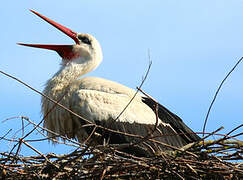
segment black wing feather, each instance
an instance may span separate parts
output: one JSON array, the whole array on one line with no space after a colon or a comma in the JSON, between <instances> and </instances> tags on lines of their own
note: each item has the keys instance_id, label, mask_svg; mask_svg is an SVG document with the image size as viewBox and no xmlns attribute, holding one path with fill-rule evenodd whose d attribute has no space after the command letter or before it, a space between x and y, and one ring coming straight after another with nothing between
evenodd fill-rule
<instances>
[{"instance_id":1,"label":"black wing feather","mask_svg":"<svg viewBox=\"0 0 243 180\"><path fill-rule=\"evenodd\" d=\"M196 134L185 124L184 123L181 118L176 115L160 104L158 104L158 115L161 120L166 123L170 124L175 131L181 136L187 144L190 143L200 140L200 137ZM156 102L154 102L151 98L143 97L142 101L152 109L155 111L156 106Z\"/></svg>"}]
</instances>

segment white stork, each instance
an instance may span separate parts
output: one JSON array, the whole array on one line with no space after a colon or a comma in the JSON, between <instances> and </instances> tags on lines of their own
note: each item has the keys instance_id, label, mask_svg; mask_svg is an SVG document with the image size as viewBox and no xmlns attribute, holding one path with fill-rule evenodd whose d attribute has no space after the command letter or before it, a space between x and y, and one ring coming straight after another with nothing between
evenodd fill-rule
<instances>
[{"instance_id":1,"label":"white stork","mask_svg":"<svg viewBox=\"0 0 243 180\"><path fill-rule=\"evenodd\" d=\"M53 110L54 103L43 97L42 98L42 112L45 117L44 122L44 126L50 130L63 136L78 139L82 144L91 135L90 141L94 144L102 144L105 142L111 144L121 144L126 143L139 142L140 139L122 134L105 130L100 128L94 129L94 126L89 126L90 121L100 126L125 133L134 134L140 136L147 136L151 131L155 130L152 135L156 141L164 143L178 148L200 139L191 129L186 126L180 118L168 110L163 105L158 104L158 117L157 119L154 111L156 102L140 94L135 97L131 103L117 120L118 115L122 112L134 95L136 91L118 83L97 77L79 77L95 69L102 62L102 51L99 42L92 36L88 34L77 33L32 10L35 14L63 32L75 41L75 45L55 45L33 44L28 44L18 43L21 45L52 50L56 51L62 58L62 62L60 70L48 81L44 90L44 94L68 108L82 117L81 119L57 105ZM140 156L149 156L158 151L168 150L167 146L150 142L139 144L137 146L128 146L121 150ZM54 136L50 133L48 133L49 138ZM154 128L157 120L157 129Z\"/></svg>"}]
</instances>

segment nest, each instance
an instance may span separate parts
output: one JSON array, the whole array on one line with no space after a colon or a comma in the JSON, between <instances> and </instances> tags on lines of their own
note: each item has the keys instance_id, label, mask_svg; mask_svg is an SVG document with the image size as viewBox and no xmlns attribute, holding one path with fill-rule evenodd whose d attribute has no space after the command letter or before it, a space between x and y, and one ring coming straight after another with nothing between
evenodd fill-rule
<instances>
[{"instance_id":1,"label":"nest","mask_svg":"<svg viewBox=\"0 0 243 180\"><path fill-rule=\"evenodd\" d=\"M192 143L180 149L159 153L150 158L138 157L119 151L119 148L125 145L115 145L97 146L91 147L79 144L72 141L66 144L67 146L76 145L78 149L68 154L57 155L53 153L43 154L29 144L27 140L20 138L14 147L17 151L5 152L1 152L0 165L0 178L3 179L75 179L243 179L243 166L242 159L243 142L236 139L243 134L241 133L229 136L229 134L243 126L242 124L229 133L213 141L206 140L213 135L221 135L217 133L221 128L207 136L199 142ZM23 156L19 154L20 146L24 144L40 155L37 156ZM146 141L150 141L150 139L143 139ZM1 140L6 139L3 136Z\"/></svg>"}]
</instances>

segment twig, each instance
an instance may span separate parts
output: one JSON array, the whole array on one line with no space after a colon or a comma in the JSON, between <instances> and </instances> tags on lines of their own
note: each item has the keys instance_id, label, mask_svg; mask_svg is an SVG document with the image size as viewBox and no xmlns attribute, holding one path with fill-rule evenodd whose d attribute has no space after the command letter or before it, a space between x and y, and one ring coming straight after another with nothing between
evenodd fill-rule
<instances>
[{"instance_id":1,"label":"twig","mask_svg":"<svg viewBox=\"0 0 243 180\"><path fill-rule=\"evenodd\" d=\"M72 143L78 145L76 146L75 147L79 146L77 147L81 147L82 145L82 144L78 142L68 138L64 136L61 136L61 135L50 130L39 125L39 123L37 124L32 121L28 118L26 119L24 120L26 120L30 123L34 125L34 127L38 128L36 127L40 128L40 129L53 134L56 136L60 137ZM56 140L58 143L63 144L62 142ZM64 143L67 145L70 145L66 143ZM27 140L25 141L29 141L31 140ZM34 141L33 139L32 141Z\"/></svg>"},{"instance_id":2,"label":"twig","mask_svg":"<svg viewBox=\"0 0 243 180\"><path fill-rule=\"evenodd\" d=\"M204 138L204 134L206 127L206 126L210 112L213 105L220 90L222 86L226 80L238 65L243 59L243 57L241 57L234 66L228 73L222 81L217 89L212 101L207 112L206 117L204 121L203 130L203 136Z\"/></svg>"},{"instance_id":3,"label":"twig","mask_svg":"<svg viewBox=\"0 0 243 180\"><path fill-rule=\"evenodd\" d=\"M9 129L7 133L5 133L1 138L0 136L0 140L4 139L12 130L13 129Z\"/></svg>"},{"instance_id":4,"label":"twig","mask_svg":"<svg viewBox=\"0 0 243 180\"><path fill-rule=\"evenodd\" d=\"M46 156L33 147L29 144L23 140L21 140L25 145L40 155L45 158L46 161L51 164L57 168L59 168L51 162Z\"/></svg>"},{"instance_id":5,"label":"twig","mask_svg":"<svg viewBox=\"0 0 243 180\"><path fill-rule=\"evenodd\" d=\"M75 116L91 124L92 124L92 122L83 117L72 111L63 105L52 99L46 95L37 90L26 83L15 77L7 73L0 70L0 74L1 73L19 82L30 89L37 93L46 98L53 103L60 107L64 109Z\"/></svg>"},{"instance_id":6,"label":"twig","mask_svg":"<svg viewBox=\"0 0 243 180\"><path fill-rule=\"evenodd\" d=\"M140 91L138 90L137 89L133 96L128 103L120 113L114 120L115 122L118 118L119 120L119 118L124 112L128 107L134 99L138 93ZM138 88L140 89L143 85L145 81L146 80L150 70L151 69L152 61L150 61L149 64L148 68L143 79L142 80L142 81Z\"/></svg>"},{"instance_id":7,"label":"twig","mask_svg":"<svg viewBox=\"0 0 243 180\"><path fill-rule=\"evenodd\" d=\"M229 135L238 129L242 127L243 127L243 124L242 124L238 126L232 130L228 133L225 135L228 136Z\"/></svg>"}]
</instances>

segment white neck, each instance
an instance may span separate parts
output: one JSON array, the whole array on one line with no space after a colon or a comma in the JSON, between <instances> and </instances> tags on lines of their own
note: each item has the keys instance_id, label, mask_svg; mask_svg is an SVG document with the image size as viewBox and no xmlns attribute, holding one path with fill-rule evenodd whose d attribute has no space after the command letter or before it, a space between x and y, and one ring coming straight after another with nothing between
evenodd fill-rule
<instances>
[{"instance_id":1,"label":"white neck","mask_svg":"<svg viewBox=\"0 0 243 180\"><path fill-rule=\"evenodd\" d=\"M57 91L62 90L79 77L93 70L99 65L101 61L87 60L81 59L83 58L77 58L79 59L75 59L65 65L63 65L57 73L49 80L48 81L45 89L45 93L47 91Z\"/></svg>"}]
</instances>

